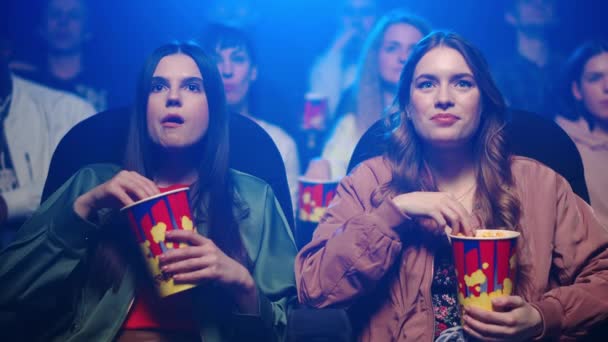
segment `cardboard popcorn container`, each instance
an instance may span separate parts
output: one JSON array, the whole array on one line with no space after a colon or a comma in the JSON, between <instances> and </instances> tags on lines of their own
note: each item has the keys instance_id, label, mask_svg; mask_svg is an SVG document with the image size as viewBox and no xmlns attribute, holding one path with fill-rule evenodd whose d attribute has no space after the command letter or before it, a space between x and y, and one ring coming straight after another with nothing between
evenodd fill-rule
<instances>
[{"instance_id":1,"label":"cardboard popcorn container","mask_svg":"<svg viewBox=\"0 0 608 342\"><path fill-rule=\"evenodd\" d=\"M299 184L298 217L298 221L307 222L311 222L318 223L329 205L335 194L339 181L335 180L329 181L321 181L303 177L299 177Z\"/></svg>"},{"instance_id":2,"label":"cardboard popcorn container","mask_svg":"<svg viewBox=\"0 0 608 342\"><path fill-rule=\"evenodd\" d=\"M520 233L508 230L492 229L481 229L476 231L476 236L470 237L459 235L450 235L458 284L458 300L461 310L466 306L475 306L486 310L493 311L491 300L497 297L512 295L514 288L517 264L516 255L516 243Z\"/></svg>"},{"instance_id":3,"label":"cardboard popcorn container","mask_svg":"<svg viewBox=\"0 0 608 342\"><path fill-rule=\"evenodd\" d=\"M305 103L302 127L305 130L314 130L321 131L325 129L326 127L328 112L328 98L320 94L312 93L307 93L305 96Z\"/></svg>"},{"instance_id":4,"label":"cardboard popcorn container","mask_svg":"<svg viewBox=\"0 0 608 342\"><path fill-rule=\"evenodd\" d=\"M186 244L178 244L165 241L165 233L171 230L195 230L188 200L188 187L172 190L144 199L122 208L121 211L126 213L133 233L148 267L150 273L155 282L155 286L160 296L165 297L195 287L193 284L175 284L172 278L159 270L159 256L169 249L186 248Z\"/></svg>"}]
</instances>

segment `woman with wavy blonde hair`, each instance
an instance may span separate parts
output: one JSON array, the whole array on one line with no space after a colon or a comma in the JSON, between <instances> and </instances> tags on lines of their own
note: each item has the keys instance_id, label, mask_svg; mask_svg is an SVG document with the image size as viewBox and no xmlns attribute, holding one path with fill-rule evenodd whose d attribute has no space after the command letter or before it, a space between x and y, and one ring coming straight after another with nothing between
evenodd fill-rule
<instances>
[{"instance_id":1,"label":"woman with wavy blonde hair","mask_svg":"<svg viewBox=\"0 0 608 342\"><path fill-rule=\"evenodd\" d=\"M436 32L426 37L415 46L401 74L398 91L400 117L384 155L365 161L341 181L335 197L314 234L312 241L300 251L296 260L296 279L300 302L317 307L335 306L348 307L359 341L460 340L465 336L494 341L564 338L577 338L585 334L608 314L608 233L585 202L574 194L565 178L535 160L511 155L503 129L507 120L504 102L479 51L462 38L452 33ZM515 230L521 234L517 247L517 274L514 294L491 299L493 312L467 305L461 315L456 299L458 286L451 249L446 233L473 235L478 228Z\"/></svg>"},{"instance_id":2,"label":"woman with wavy blonde hair","mask_svg":"<svg viewBox=\"0 0 608 342\"><path fill-rule=\"evenodd\" d=\"M401 70L410 53L413 46L423 37L430 32L429 26L423 19L402 10L394 10L383 16L374 27L367 38L358 63L355 82L353 86L345 92L335 113L337 120L332 132L323 149L321 159L313 161L306 175L315 178L342 178L346 173L347 165L358 140L369 127L386 113L391 111L399 80Z\"/></svg>"}]
</instances>

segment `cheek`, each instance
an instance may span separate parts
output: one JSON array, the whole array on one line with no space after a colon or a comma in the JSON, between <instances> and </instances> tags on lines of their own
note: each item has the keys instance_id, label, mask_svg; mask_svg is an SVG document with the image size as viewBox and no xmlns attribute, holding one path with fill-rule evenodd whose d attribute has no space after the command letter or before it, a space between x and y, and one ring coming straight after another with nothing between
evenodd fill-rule
<instances>
[{"instance_id":1,"label":"cheek","mask_svg":"<svg viewBox=\"0 0 608 342\"><path fill-rule=\"evenodd\" d=\"M582 100L587 110L592 110L596 105L597 101L601 98L602 92L600 88L601 87L597 87L586 85L581 89L582 93Z\"/></svg>"},{"instance_id":2,"label":"cheek","mask_svg":"<svg viewBox=\"0 0 608 342\"><path fill-rule=\"evenodd\" d=\"M432 97L426 94L422 94L414 91L411 95L411 99L410 103L412 108L415 113L424 113L428 111L430 107L434 107L434 103Z\"/></svg>"}]
</instances>

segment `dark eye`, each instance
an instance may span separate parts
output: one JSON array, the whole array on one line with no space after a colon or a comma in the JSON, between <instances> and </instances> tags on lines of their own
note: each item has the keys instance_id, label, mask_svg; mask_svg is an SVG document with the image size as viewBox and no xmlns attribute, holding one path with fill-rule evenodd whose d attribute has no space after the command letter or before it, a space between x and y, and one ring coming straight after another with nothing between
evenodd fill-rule
<instances>
[{"instance_id":1,"label":"dark eye","mask_svg":"<svg viewBox=\"0 0 608 342\"><path fill-rule=\"evenodd\" d=\"M456 87L463 88L469 88L473 87L473 83L471 81L467 80L458 80L456 83Z\"/></svg>"},{"instance_id":2,"label":"dark eye","mask_svg":"<svg viewBox=\"0 0 608 342\"><path fill-rule=\"evenodd\" d=\"M154 93L157 93L163 91L163 89L166 87L162 84L153 84L151 87L150 91Z\"/></svg>"},{"instance_id":3,"label":"dark eye","mask_svg":"<svg viewBox=\"0 0 608 342\"><path fill-rule=\"evenodd\" d=\"M594 73L587 77L587 82L592 82L590 83L596 82L602 79L602 75L598 73Z\"/></svg>"},{"instance_id":4,"label":"dark eye","mask_svg":"<svg viewBox=\"0 0 608 342\"><path fill-rule=\"evenodd\" d=\"M193 83L191 83L187 85L187 89L190 91L195 92L200 92L201 90L201 86L199 84Z\"/></svg>"},{"instance_id":5,"label":"dark eye","mask_svg":"<svg viewBox=\"0 0 608 342\"><path fill-rule=\"evenodd\" d=\"M433 85L434 84L430 81L422 81L417 84L417 88L422 89L428 89L432 87Z\"/></svg>"},{"instance_id":6,"label":"dark eye","mask_svg":"<svg viewBox=\"0 0 608 342\"><path fill-rule=\"evenodd\" d=\"M243 54L238 54L240 55L235 55L231 56L231 60L233 63L242 64L247 62L248 58Z\"/></svg>"},{"instance_id":7,"label":"dark eye","mask_svg":"<svg viewBox=\"0 0 608 342\"><path fill-rule=\"evenodd\" d=\"M390 44L390 45L385 46L384 50L388 53L392 53L398 50L398 45L394 44Z\"/></svg>"}]
</instances>

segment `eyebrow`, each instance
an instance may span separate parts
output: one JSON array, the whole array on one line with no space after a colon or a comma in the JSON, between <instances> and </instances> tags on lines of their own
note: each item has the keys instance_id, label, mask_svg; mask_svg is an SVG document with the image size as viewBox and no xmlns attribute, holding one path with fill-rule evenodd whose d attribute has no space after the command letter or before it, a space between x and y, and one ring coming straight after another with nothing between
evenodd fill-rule
<instances>
[{"instance_id":1,"label":"eyebrow","mask_svg":"<svg viewBox=\"0 0 608 342\"><path fill-rule=\"evenodd\" d=\"M459 74L452 75L450 78L450 80L459 79L467 77L474 78L472 74L468 73L457 73ZM415 78L415 81L420 80L418 79L425 78L435 80L439 79L438 78L438 77L432 74L421 74Z\"/></svg>"},{"instance_id":2,"label":"eyebrow","mask_svg":"<svg viewBox=\"0 0 608 342\"><path fill-rule=\"evenodd\" d=\"M202 83L203 81L201 77L193 76L191 77L187 77L181 80L180 82L183 83L194 82L198 82ZM153 82L164 83L168 83L168 81L165 77L159 76L153 76L151 81Z\"/></svg>"}]
</instances>

